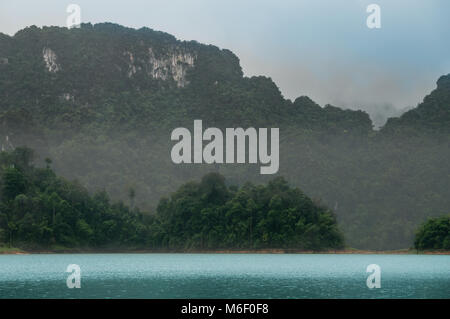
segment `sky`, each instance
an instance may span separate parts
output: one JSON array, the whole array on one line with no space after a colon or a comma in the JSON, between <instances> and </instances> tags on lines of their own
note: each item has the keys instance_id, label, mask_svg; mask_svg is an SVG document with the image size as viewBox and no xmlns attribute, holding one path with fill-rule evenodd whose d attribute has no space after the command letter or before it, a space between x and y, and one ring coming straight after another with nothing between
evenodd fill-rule
<instances>
[{"instance_id":1,"label":"sky","mask_svg":"<svg viewBox=\"0 0 450 319\"><path fill-rule=\"evenodd\" d=\"M72 3L81 6L81 22L112 22L135 28L146 27L170 33L182 40L192 40L232 50L240 59L245 76L262 75L271 77L278 86L285 97L293 100L300 95L307 95L321 105L330 104L346 108L366 110L381 125L386 116L396 115L399 111L416 106L435 86L439 76L450 73L450 1L446 0L235 0L131 0L124 1L90 0L28 0L0 0L0 32L12 35L19 30L30 25L45 26L53 25L66 26L67 6ZM366 11L369 4L379 4L381 28L368 28L366 22L369 15Z\"/></svg>"}]
</instances>

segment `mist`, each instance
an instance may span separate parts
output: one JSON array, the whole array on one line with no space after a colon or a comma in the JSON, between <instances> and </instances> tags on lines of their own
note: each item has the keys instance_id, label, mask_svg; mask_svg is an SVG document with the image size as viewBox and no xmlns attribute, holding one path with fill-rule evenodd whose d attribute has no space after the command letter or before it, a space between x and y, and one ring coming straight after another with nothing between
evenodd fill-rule
<instances>
[{"instance_id":1,"label":"mist","mask_svg":"<svg viewBox=\"0 0 450 319\"><path fill-rule=\"evenodd\" d=\"M300 96L307 96L322 106L329 104L345 109L362 110L368 113L376 130L384 125L388 118L397 117L421 103L423 99L435 86L436 79L442 74L409 69L397 70L389 70L379 66L360 63L349 64L344 61L333 59L322 64L312 66L316 58L302 57L290 64L285 61L269 59L265 60L255 56L244 56L240 59L246 76L266 75L271 77L278 86L285 98L293 100Z\"/></svg>"}]
</instances>

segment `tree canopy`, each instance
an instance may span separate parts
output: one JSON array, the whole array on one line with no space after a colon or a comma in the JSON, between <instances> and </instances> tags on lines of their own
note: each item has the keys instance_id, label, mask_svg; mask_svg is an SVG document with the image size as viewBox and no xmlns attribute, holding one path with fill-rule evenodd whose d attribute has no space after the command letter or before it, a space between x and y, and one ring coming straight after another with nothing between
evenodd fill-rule
<instances>
[{"instance_id":1,"label":"tree canopy","mask_svg":"<svg viewBox=\"0 0 450 319\"><path fill-rule=\"evenodd\" d=\"M417 231L414 243L415 248L419 250L434 249L439 249L450 250L450 216L443 216L441 217L431 218L421 225Z\"/></svg>"},{"instance_id":2,"label":"tree canopy","mask_svg":"<svg viewBox=\"0 0 450 319\"><path fill-rule=\"evenodd\" d=\"M230 51L192 41L180 41L171 35L146 28L137 30L108 23L82 24L80 28L28 27L11 36L0 35L0 147L9 151L18 146L32 147L41 158L51 158L52 162L46 162L57 174L71 180L76 179L91 192L104 189L115 201L124 201L144 211L155 211L160 198L168 195L189 180L199 179L206 173L217 170L231 183L241 185L248 181L267 184L269 178L260 176L254 165L232 165L202 166L174 165L170 159L171 133L175 127L191 127L194 119L202 119L205 127L280 128L280 169L278 174L309 196L333 208L339 224L350 246L365 249L398 249L413 246L415 228L426 218L438 216L450 208L450 133L450 74L439 77L436 88L416 107L396 118L392 118L378 131L373 129L368 113L327 105L322 107L304 95L294 100L285 99L271 78L263 76L245 77L237 56ZM21 191L20 177L12 169L6 177L16 181L10 190L5 189L6 197ZM45 54L50 54L58 68L49 67Z\"/></svg>"},{"instance_id":3,"label":"tree canopy","mask_svg":"<svg viewBox=\"0 0 450 319\"><path fill-rule=\"evenodd\" d=\"M198 248L202 249L217 248L243 248L247 249L262 248L291 248L309 250L337 249L343 247L343 236L338 228L334 214L328 209L316 204L297 188L291 188L284 178L278 177L271 181L266 185L255 185L248 183L240 188L226 186L224 177L217 173L209 173L202 178L201 182L191 182L183 185L169 198L163 199L159 202L156 218L157 231L153 235L161 246L169 248Z\"/></svg>"},{"instance_id":4,"label":"tree canopy","mask_svg":"<svg viewBox=\"0 0 450 319\"><path fill-rule=\"evenodd\" d=\"M107 192L101 191L92 195L80 184L57 176L49 166L51 161L46 160L47 168L36 168L33 164L33 151L25 148L17 148L11 152L0 152L0 241L16 247L33 249L59 247L74 248L179 249L207 249L228 248L232 249L277 248L311 249L316 250L343 248L343 236L338 228L334 214L327 208L316 204L297 188L291 188L283 178L279 177L264 185L255 186L249 183L240 188L226 185L224 177L216 172L204 176L200 182L190 182L183 185L168 198L164 198L159 201L156 214L144 214L137 209L127 207L123 202L111 203ZM134 198L134 188L128 195Z\"/></svg>"}]
</instances>

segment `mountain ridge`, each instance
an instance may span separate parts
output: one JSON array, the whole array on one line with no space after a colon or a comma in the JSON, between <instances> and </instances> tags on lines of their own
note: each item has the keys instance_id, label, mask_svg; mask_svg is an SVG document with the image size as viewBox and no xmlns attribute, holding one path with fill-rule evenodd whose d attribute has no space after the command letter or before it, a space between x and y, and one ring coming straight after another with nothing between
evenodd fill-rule
<instances>
[{"instance_id":1,"label":"mountain ridge","mask_svg":"<svg viewBox=\"0 0 450 319\"><path fill-rule=\"evenodd\" d=\"M172 192L187 181L196 179L211 171L220 171L231 185L267 181L250 165L176 165L170 161L170 132L177 127L192 127L193 119L202 119L205 127L280 127L280 172L292 185L300 187L310 197L334 210L351 247L368 249L395 249L410 246L415 229L425 218L442 214L450 207L449 162L449 74L440 78L435 89L418 106L399 117L390 119L379 131L374 130L370 117L365 111L345 110L329 105L322 107L304 95L292 101L284 98L273 80L264 76L245 77L238 57L228 50L192 41L180 41L165 33L146 28L137 30L107 23L103 24L83 24L79 30L56 27L31 27L20 31L13 37L0 35L0 138L7 149L6 139L15 147L24 145L34 148L41 159L51 158L56 172L70 179L77 179L91 191L106 190L113 198L128 201L127 189L136 189L136 205L154 212L157 201Z\"/></svg>"},{"instance_id":2,"label":"mountain ridge","mask_svg":"<svg viewBox=\"0 0 450 319\"><path fill-rule=\"evenodd\" d=\"M155 90L155 82L159 81L158 85L176 85L182 88L193 79L201 90L209 89L223 81L250 82L250 86L264 85L264 89L272 89L276 104L290 103L283 96L271 78L261 76L245 77L237 56L229 50L210 45L201 44L196 41L182 41L167 33L145 27L138 29L129 28L111 23L103 23L93 24L87 23L78 28L69 29L62 27L41 27L31 26L18 31L12 36L0 33L0 69L5 77L9 77L9 81L3 80L4 91L15 91L14 99L18 95L27 96L30 89L44 91L42 95L51 95L60 99L74 102L79 99L79 103L97 102L95 91L115 93L132 89L141 90ZM397 117L390 118L381 129L391 126L403 117L412 118L419 113L417 107ZM92 54L82 54L78 48L88 45L95 48L97 37L109 38ZM1 95L0 109L9 109L13 103L10 96ZM448 88L449 74L443 76L438 80L436 90ZM39 88L28 85L26 79L39 73ZM22 53L23 58L28 58L29 64L14 56L30 42L34 44ZM26 73L18 72L14 67L23 62L27 68ZM21 81L25 81L22 90L17 87L13 90L11 86ZM58 103L54 99L50 101L44 97L37 103ZM80 58L79 67L73 67L75 58ZM201 81L196 76L197 71L202 72ZM291 105L298 105L299 96ZM43 67L47 68L47 74L41 72ZM54 82L60 82L56 89ZM120 44L113 43L120 39Z\"/></svg>"},{"instance_id":3,"label":"mountain ridge","mask_svg":"<svg viewBox=\"0 0 450 319\"><path fill-rule=\"evenodd\" d=\"M12 91L10 85L32 76L31 71L40 75L40 90L68 101L83 103L96 101L95 94L97 78L102 77L101 90L112 93L134 89L139 90L155 90L155 82L163 78L158 85L173 85L172 80L182 87L193 80L194 92L213 90L224 82L233 82L237 85L245 85L251 90L263 89L272 91L272 104L282 104L287 102L272 79L262 76L244 77L238 57L228 50L211 45L204 45L194 41L180 41L166 33L145 28L136 30L109 23L94 24L82 24L80 29L69 29L58 27L29 27L19 31L12 37L6 35L9 49L0 51L0 57L8 59L8 63L2 65L5 76L10 76L10 81L3 81L2 85L6 86L4 91ZM78 54L76 48L88 45L95 48L95 35L110 37L102 46L100 51L97 47L94 53ZM19 50L29 42L35 42L32 46L26 49L23 54L30 62L26 63L15 57L14 44ZM11 108L11 96L2 96L1 109ZM169 52L180 50L184 53L190 53L190 57L178 58ZM19 72L15 69L19 63L35 66ZM113 45L114 40L123 40L124 34L127 38L125 42L118 45ZM19 89L15 94L27 96L28 86L24 91ZM127 85L114 83L111 78L118 78ZM87 39L79 41L81 34ZM15 71L8 73L8 68ZM160 57L166 53L165 59ZM42 102L58 102L46 100ZM75 63L74 58L80 59ZM54 88L57 81L58 87Z\"/></svg>"}]
</instances>

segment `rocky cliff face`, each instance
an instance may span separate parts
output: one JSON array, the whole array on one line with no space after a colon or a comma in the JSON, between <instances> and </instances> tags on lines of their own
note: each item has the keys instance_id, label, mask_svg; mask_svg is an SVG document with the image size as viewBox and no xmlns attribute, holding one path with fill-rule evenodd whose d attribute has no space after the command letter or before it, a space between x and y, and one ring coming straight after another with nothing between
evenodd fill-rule
<instances>
[{"instance_id":1,"label":"rocky cliff face","mask_svg":"<svg viewBox=\"0 0 450 319\"><path fill-rule=\"evenodd\" d=\"M19 101L30 101L30 87L39 82L39 92L48 98L62 96L69 100L92 103L97 91L115 93L133 90L145 91L149 89L153 92L169 88L184 88L190 84L197 71L207 70L211 83L243 77L238 58L228 50L221 50L213 46L202 45L194 41L186 42L177 40L171 35L145 28L138 30L130 29L108 23L94 25L84 24L78 30L53 27L30 27L20 31L12 37L0 35L0 109L8 109ZM38 98L31 108L35 108L43 101ZM28 96L24 100L19 96Z\"/></svg>"},{"instance_id":2,"label":"rocky cliff face","mask_svg":"<svg viewBox=\"0 0 450 319\"><path fill-rule=\"evenodd\" d=\"M168 53L159 57L156 56L152 48L148 47L148 56L144 59L136 59L134 52L126 51L122 54L126 57L128 65L127 70L128 79L134 76L139 72L145 72L146 75L154 79L163 81L172 80L176 83L178 87L183 87L190 82L186 78L187 71L194 66L194 62L197 56L193 53L187 52L177 47L171 47Z\"/></svg>"},{"instance_id":3,"label":"rocky cliff face","mask_svg":"<svg viewBox=\"0 0 450 319\"><path fill-rule=\"evenodd\" d=\"M177 127L191 127L194 119L202 119L205 127L280 127L280 174L311 196L334 208L351 247L388 249L409 247L416 226L425 218L442 213L450 208L449 163L449 75L440 78L436 89L416 108L391 121L379 131L374 131L368 113L341 109L332 105L321 107L305 96L293 101L284 99L275 83L268 77L244 77L238 59L231 51L191 41L178 41L171 35L144 28L135 30L108 23L94 25L84 24L78 29L28 27L11 37L0 34L0 147L8 148L26 145L36 150L41 160L50 157L57 172L71 179L77 179L92 190L106 189L115 200L128 200L126 189L131 185L137 189L136 206L147 209L154 209L159 199L186 182L200 177L214 166L175 166L170 159L170 132ZM258 172L255 177L251 166L225 166L217 167L233 184L243 184L248 181L264 182Z\"/></svg>"},{"instance_id":4,"label":"rocky cliff face","mask_svg":"<svg viewBox=\"0 0 450 319\"><path fill-rule=\"evenodd\" d=\"M152 48L148 48L149 57L147 67L148 73L152 78L157 79L167 80L169 78L173 79L177 84L178 87L183 87L189 83L186 78L186 74L188 69L194 67L194 62L196 58L195 54L188 52L183 52L176 48L174 49L170 49L171 53L166 56L158 58L155 55Z\"/></svg>"},{"instance_id":5,"label":"rocky cliff face","mask_svg":"<svg viewBox=\"0 0 450 319\"><path fill-rule=\"evenodd\" d=\"M61 67L60 66L57 62L57 57L54 51L50 48L43 48L42 55L43 55L43 59L45 63L47 70L52 73L55 73L59 71Z\"/></svg>"}]
</instances>

